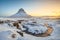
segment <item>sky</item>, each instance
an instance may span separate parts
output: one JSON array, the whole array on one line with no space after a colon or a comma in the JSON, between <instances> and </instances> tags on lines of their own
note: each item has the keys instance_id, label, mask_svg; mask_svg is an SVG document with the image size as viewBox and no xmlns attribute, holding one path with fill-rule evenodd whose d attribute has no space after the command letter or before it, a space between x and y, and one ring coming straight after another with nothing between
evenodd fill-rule
<instances>
[{"instance_id":1,"label":"sky","mask_svg":"<svg viewBox=\"0 0 60 40\"><path fill-rule=\"evenodd\" d=\"M18 12L19 9L22 8L26 11L26 13L32 16L60 16L60 0L0 0L0 16L10 16Z\"/></svg>"}]
</instances>

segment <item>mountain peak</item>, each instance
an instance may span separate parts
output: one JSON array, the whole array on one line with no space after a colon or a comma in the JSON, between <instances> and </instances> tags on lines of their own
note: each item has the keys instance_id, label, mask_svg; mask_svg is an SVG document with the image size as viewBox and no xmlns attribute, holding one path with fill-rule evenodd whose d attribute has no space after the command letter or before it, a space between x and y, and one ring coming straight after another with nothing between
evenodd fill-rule
<instances>
[{"instance_id":1,"label":"mountain peak","mask_svg":"<svg viewBox=\"0 0 60 40\"><path fill-rule=\"evenodd\" d=\"M19 11L24 11L24 9L22 8L20 8Z\"/></svg>"},{"instance_id":2,"label":"mountain peak","mask_svg":"<svg viewBox=\"0 0 60 40\"><path fill-rule=\"evenodd\" d=\"M20 8L17 13L9 17L17 17L15 18L22 17L32 17L26 13L23 8Z\"/></svg>"},{"instance_id":3,"label":"mountain peak","mask_svg":"<svg viewBox=\"0 0 60 40\"><path fill-rule=\"evenodd\" d=\"M18 12L19 14L20 12L23 13L21 12L26 13L23 8L20 8Z\"/></svg>"}]
</instances>

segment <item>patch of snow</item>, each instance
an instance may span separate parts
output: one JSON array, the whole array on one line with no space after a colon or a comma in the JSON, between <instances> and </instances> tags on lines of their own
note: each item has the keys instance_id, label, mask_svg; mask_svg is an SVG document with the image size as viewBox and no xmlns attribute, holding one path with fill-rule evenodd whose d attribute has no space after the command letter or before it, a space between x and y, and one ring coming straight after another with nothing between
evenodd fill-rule
<instances>
[{"instance_id":1,"label":"patch of snow","mask_svg":"<svg viewBox=\"0 0 60 40\"><path fill-rule=\"evenodd\" d=\"M24 25L26 29L27 28L28 28L28 32L35 33L35 34L44 33L47 29L48 28L44 26L39 24L35 24L30 22L31 23L28 23Z\"/></svg>"},{"instance_id":2,"label":"patch of snow","mask_svg":"<svg viewBox=\"0 0 60 40\"><path fill-rule=\"evenodd\" d=\"M21 31L13 27L8 26L8 24L3 24L1 25L0 26L0 40L16 40L20 39L20 40L24 39L24 38L20 36L17 32L17 31ZM14 38L12 38L12 34L16 34L16 37Z\"/></svg>"}]
</instances>

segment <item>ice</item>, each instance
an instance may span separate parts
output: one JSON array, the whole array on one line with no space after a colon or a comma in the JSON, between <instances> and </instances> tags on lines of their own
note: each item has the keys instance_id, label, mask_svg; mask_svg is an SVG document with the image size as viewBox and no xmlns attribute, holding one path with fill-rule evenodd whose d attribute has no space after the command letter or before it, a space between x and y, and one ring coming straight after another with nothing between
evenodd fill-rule
<instances>
[{"instance_id":1,"label":"ice","mask_svg":"<svg viewBox=\"0 0 60 40\"><path fill-rule=\"evenodd\" d=\"M40 34L38 33L43 33L48 29L45 27L41 27L43 26L37 27L39 26L33 27L30 26L28 31L33 33Z\"/></svg>"},{"instance_id":2,"label":"ice","mask_svg":"<svg viewBox=\"0 0 60 40\"><path fill-rule=\"evenodd\" d=\"M27 31L28 28L28 32L35 33L35 34L44 33L47 29L48 28L43 25L35 23L32 23L32 21L30 21L25 24L24 25Z\"/></svg>"},{"instance_id":3,"label":"ice","mask_svg":"<svg viewBox=\"0 0 60 40\"><path fill-rule=\"evenodd\" d=\"M33 22L27 19L29 22L27 22L31 24L26 24L28 23L24 24L25 28L26 27L30 29L27 31L34 33L39 34L37 33L45 32L47 28L43 25L46 23L49 23L47 24L53 28L53 31L51 35L46 37L38 37L28 34L24 32L23 32L24 36L22 37L15 31L20 31L20 30L15 28L14 26L12 27L7 24L9 23L6 23L0 24L0 40L60 40L60 24L58 24L57 25L56 20L48 20L38 19L34 20L37 21L37 25L36 23L31 23ZM16 34L16 38L12 38L11 36L12 34ZM22 25L20 25L22 29L23 30L25 29L21 26L24 26ZM19 20L17 19L13 19L14 20ZM3 18L2 20L4 21ZM10 24L12 24L11 22ZM6 20L6 19L5 18L5 20ZM34 25L33 26L33 24L34 24ZM37 30L38 30L38 31L37 32ZM12 19L11 19L11 20L12 20Z\"/></svg>"}]
</instances>

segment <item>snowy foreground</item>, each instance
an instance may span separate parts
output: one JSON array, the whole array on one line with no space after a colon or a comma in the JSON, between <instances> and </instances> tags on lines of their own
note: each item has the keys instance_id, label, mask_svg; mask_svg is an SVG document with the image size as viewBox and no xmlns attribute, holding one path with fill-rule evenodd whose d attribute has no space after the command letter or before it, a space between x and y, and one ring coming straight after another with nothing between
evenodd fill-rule
<instances>
[{"instance_id":1,"label":"snowy foreground","mask_svg":"<svg viewBox=\"0 0 60 40\"><path fill-rule=\"evenodd\" d=\"M25 21L22 22L21 24L18 25L21 27L21 29L20 28L18 29L16 27L11 24L17 21L17 20L19 20L19 19L9 19L10 21L5 21L8 20L8 19L0 19L0 21L4 21L4 23L0 23L0 40L60 40L60 24L58 23L59 20L30 19L28 20L28 19L25 19ZM50 36L47 36L47 37L36 37L36 36L31 35L24 32L20 30L26 30L28 28L28 30L27 31L32 33L38 34L38 33L44 33L48 29L44 26L45 23L48 23L50 27L51 26L53 28L53 31ZM22 36L19 33L17 33L17 30L18 32L23 32L23 36ZM37 24L32 23L32 21L37 22ZM25 28L22 27L23 25L27 27ZM38 32L34 31L37 30ZM21 20L21 19L20 19ZM27 20L27 21L26 20ZM14 36L13 36L14 35Z\"/></svg>"}]
</instances>

